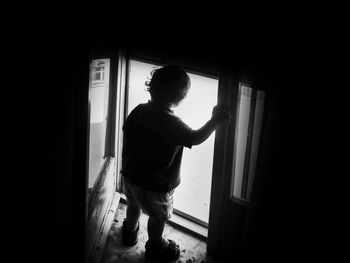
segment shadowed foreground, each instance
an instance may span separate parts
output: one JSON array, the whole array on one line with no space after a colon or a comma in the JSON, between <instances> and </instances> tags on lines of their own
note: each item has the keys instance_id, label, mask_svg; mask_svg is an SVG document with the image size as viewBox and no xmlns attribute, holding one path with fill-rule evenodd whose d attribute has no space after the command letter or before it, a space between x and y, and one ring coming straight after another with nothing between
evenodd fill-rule
<instances>
[{"instance_id":1,"label":"shadowed foreground","mask_svg":"<svg viewBox=\"0 0 350 263\"><path fill-rule=\"evenodd\" d=\"M152 262L150 261L146 261L144 257L145 249L145 243L148 239L147 228L146 229L148 216L144 214L141 215L140 224L139 241L134 247L122 247L121 230L122 223L125 217L126 208L126 204L119 203L119 205L115 219L109 232L105 247L104 253L102 257L102 263L112 263L119 262L117 263L132 262ZM180 245L181 253L180 258L175 262L184 262L188 263L201 262L214 262L207 260L206 251L206 242L200 240L173 227L168 224L166 224L164 232L164 237L173 240Z\"/></svg>"}]
</instances>

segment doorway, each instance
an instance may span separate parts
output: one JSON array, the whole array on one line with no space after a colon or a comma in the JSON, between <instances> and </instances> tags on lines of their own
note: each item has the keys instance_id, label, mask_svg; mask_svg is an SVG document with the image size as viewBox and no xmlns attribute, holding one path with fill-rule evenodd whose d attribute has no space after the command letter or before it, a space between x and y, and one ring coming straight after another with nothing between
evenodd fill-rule
<instances>
[{"instance_id":1,"label":"doorway","mask_svg":"<svg viewBox=\"0 0 350 263\"><path fill-rule=\"evenodd\" d=\"M205 142L200 145L191 147L193 149L184 148L181 169L181 184L176 188L174 196L174 212L204 226L208 227L211 186L214 146L215 131ZM204 125L210 118L213 107L217 104L218 88L218 78L191 71L187 71L191 81L191 87L186 98L178 107L174 109L174 113L193 129L197 129ZM146 90L145 81L151 78L150 74L153 70L163 66L156 63L141 61L134 59L130 59L128 65L128 73L126 107L126 112L127 116L139 103L146 103L150 99L150 95Z\"/></svg>"}]
</instances>

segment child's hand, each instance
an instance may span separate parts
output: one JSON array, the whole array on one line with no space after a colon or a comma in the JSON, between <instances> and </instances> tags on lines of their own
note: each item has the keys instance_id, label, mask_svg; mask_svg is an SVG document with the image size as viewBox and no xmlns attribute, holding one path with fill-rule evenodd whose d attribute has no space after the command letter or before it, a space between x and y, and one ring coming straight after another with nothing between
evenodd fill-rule
<instances>
[{"instance_id":1,"label":"child's hand","mask_svg":"<svg viewBox=\"0 0 350 263\"><path fill-rule=\"evenodd\" d=\"M221 107L215 106L213 109L212 113L212 117L211 119L216 123L221 123L231 121L231 114L229 108L225 107Z\"/></svg>"}]
</instances>

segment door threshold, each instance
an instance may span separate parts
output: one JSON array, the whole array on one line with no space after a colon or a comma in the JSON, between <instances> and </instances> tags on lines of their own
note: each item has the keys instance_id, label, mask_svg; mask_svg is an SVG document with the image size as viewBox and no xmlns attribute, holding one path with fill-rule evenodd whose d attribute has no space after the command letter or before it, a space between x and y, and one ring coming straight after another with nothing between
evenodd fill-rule
<instances>
[{"instance_id":1,"label":"door threshold","mask_svg":"<svg viewBox=\"0 0 350 263\"><path fill-rule=\"evenodd\" d=\"M173 226L191 234L202 240L207 241L208 232L208 228L201 225L183 217L173 213L171 219L168 220L168 223Z\"/></svg>"}]
</instances>

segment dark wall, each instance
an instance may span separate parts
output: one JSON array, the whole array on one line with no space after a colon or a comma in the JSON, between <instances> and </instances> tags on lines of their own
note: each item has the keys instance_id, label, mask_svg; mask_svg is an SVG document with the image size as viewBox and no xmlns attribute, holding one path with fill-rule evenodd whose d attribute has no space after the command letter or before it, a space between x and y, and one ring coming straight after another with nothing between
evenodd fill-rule
<instances>
[{"instance_id":1,"label":"dark wall","mask_svg":"<svg viewBox=\"0 0 350 263\"><path fill-rule=\"evenodd\" d=\"M291 224L293 224L292 214L289 214L290 205L287 181L288 177L287 143L289 135L286 129L286 124L288 120L286 99L285 94L287 88L284 77L284 64L273 63L269 63L259 70L259 75L262 74L261 79L261 84L262 88L266 89L266 96L265 113L259 150L259 157L256 170L256 175L250 203L247 211L242 243L242 249L245 254L243 258L249 260L248 262L255 262L259 260L268 260L271 262L289 262L292 258L290 254L293 250L298 251L292 241L293 237L290 234Z\"/></svg>"},{"instance_id":2,"label":"dark wall","mask_svg":"<svg viewBox=\"0 0 350 263\"><path fill-rule=\"evenodd\" d=\"M33 45L21 43L22 49L18 53L24 66L18 70L17 81L18 85L12 97L8 97L10 101L16 97L16 107L10 107L13 118L11 148L11 155L16 162L11 166L21 168L14 174L18 177L11 187L15 202L12 206L16 211L12 218L15 225L12 229L11 239L8 243L14 247L12 254L17 260L39 262L83 262L84 257L85 177L86 168L84 163L86 156L86 125L88 74L88 51L83 48L74 48L63 41L58 40L52 44L48 45L44 42Z\"/></svg>"}]
</instances>

